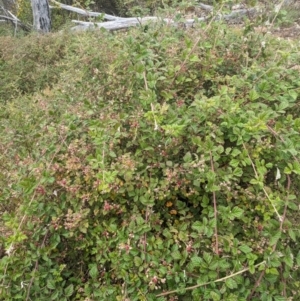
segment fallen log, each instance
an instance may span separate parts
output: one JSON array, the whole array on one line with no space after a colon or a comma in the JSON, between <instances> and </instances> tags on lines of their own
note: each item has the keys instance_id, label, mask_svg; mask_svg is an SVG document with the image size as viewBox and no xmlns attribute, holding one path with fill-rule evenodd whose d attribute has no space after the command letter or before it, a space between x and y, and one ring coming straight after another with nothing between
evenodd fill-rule
<instances>
[{"instance_id":1,"label":"fallen log","mask_svg":"<svg viewBox=\"0 0 300 301\"><path fill-rule=\"evenodd\" d=\"M201 9L207 12L207 15L204 17L197 17L193 19L188 19L183 22L176 22L169 18L163 18L151 16L145 17L127 17L129 18L115 16L103 13L93 12L68 5L63 4L55 0L50 0L51 3L56 6L51 6L51 8L57 7L76 13L85 17L92 18L102 17L103 19L108 21L99 22L75 20L72 20L73 23L78 24L70 29L77 31L92 29L103 28L110 31L114 31L128 28L130 27L142 25L149 22L156 22L160 21L173 26L177 26L192 27L195 23L199 22L203 22L209 20L212 16L214 8L213 6L201 3L198 4ZM224 20L228 21L234 19L240 19L246 16L253 16L259 12L258 8L246 8L235 10L228 14L217 14L214 16L215 20Z\"/></svg>"}]
</instances>

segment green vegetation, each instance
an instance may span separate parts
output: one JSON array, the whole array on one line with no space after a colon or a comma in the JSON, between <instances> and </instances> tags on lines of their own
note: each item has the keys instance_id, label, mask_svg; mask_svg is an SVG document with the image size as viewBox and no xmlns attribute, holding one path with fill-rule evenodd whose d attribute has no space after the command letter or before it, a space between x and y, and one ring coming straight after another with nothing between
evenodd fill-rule
<instances>
[{"instance_id":1,"label":"green vegetation","mask_svg":"<svg viewBox=\"0 0 300 301\"><path fill-rule=\"evenodd\" d=\"M231 27L220 22L210 22L188 30L159 24L148 25L125 32L112 34L105 31L78 33L65 33L19 38L0 37L0 209L2 217L0 224L0 300L20 300L86 300L184 300L269 301L298 300L300 285L300 255L298 242L300 237L299 189L300 183L300 117L299 42L287 41L256 32L254 25L249 22L244 29Z\"/></svg>"}]
</instances>

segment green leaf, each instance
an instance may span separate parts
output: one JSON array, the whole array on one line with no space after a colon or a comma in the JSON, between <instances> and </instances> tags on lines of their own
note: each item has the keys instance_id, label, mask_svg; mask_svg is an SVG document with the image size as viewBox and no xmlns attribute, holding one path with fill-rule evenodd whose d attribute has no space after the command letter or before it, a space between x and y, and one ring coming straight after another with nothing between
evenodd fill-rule
<instances>
[{"instance_id":1,"label":"green leaf","mask_svg":"<svg viewBox=\"0 0 300 301\"><path fill-rule=\"evenodd\" d=\"M236 159L232 159L229 164L233 167L236 167L234 168L238 167L238 166L240 162L240 160Z\"/></svg>"},{"instance_id":2,"label":"green leaf","mask_svg":"<svg viewBox=\"0 0 300 301\"><path fill-rule=\"evenodd\" d=\"M286 297L280 296L274 296L275 301L286 301L287 300Z\"/></svg>"},{"instance_id":3,"label":"green leaf","mask_svg":"<svg viewBox=\"0 0 300 301\"><path fill-rule=\"evenodd\" d=\"M255 269L254 265L250 265L249 268L249 272L253 275L255 273Z\"/></svg>"},{"instance_id":4,"label":"green leaf","mask_svg":"<svg viewBox=\"0 0 300 301\"><path fill-rule=\"evenodd\" d=\"M176 250L177 251L173 251L171 254L171 256L174 258L172 259L179 260L182 258L182 257L180 252Z\"/></svg>"},{"instance_id":5,"label":"green leaf","mask_svg":"<svg viewBox=\"0 0 300 301\"><path fill-rule=\"evenodd\" d=\"M199 233L203 231L203 224L199 221L197 221L192 224L192 229L197 231Z\"/></svg>"},{"instance_id":6,"label":"green leaf","mask_svg":"<svg viewBox=\"0 0 300 301\"><path fill-rule=\"evenodd\" d=\"M272 236L271 236L270 240L270 244L271 246L275 245L280 238L281 236L281 232L279 229L279 231Z\"/></svg>"},{"instance_id":7,"label":"green leaf","mask_svg":"<svg viewBox=\"0 0 300 301\"><path fill-rule=\"evenodd\" d=\"M242 245L239 247L239 251L240 249L243 253L247 254L251 252L253 250L247 245Z\"/></svg>"},{"instance_id":8,"label":"green leaf","mask_svg":"<svg viewBox=\"0 0 300 301\"><path fill-rule=\"evenodd\" d=\"M287 252L287 253L284 258L283 260L286 265L291 268L293 267L293 260L294 262L293 254L291 252Z\"/></svg>"},{"instance_id":9,"label":"green leaf","mask_svg":"<svg viewBox=\"0 0 300 301\"><path fill-rule=\"evenodd\" d=\"M249 93L249 98L252 102L253 101L259 98L259 94L254 90L251 90Z\"/></svg>"},{"instance_id":10,"label":"green leaf","mask_svg":"<svg viewBox=\"0 0 300 301\"><path fill-rule=\"evenodd\" d=\"M203 256L203 260L204 259L206 263L210 264L213 257L210 253L204 252Z\"/></svg>"},{"instance_id":11,"label":"green leaf","mask_svg":"<svg viewBox=\"0 0 300 301\"><path fill-rule=\"evenodd\" d=\"M214 292L216 291L211 291L210 293L210 297L211 297L213 301L217 301L221 300L221 298L220 293Z\"/></svg>"},{"instance_id":12,"label":"green leaf","mask_svg":"<svg viewBox=\"0 0 300 301\"><path fill-rule=\"evenodd\" d=\"M47 288L54 290L56 288L55 281L53 279L49 279L48 281L47 279Z\"/></svg>"},{"instance_id":13,"label":"green leaf","mask_svg":"<svg viewBox=\"0 0 300 301\"><path fill-rule=\"evenodd\" d=\"M117 157L115 153L116 152L110 151L109 154L110 157L115 158Z\"/></svg>"},{"instance_id":14,"label":"green leaf","mask_svg":"<svg viewBox=\"0 0 300 301\"><path fill-rule=\"evenodd\" d=\"M235 148L234 148L231 153L231 156L235 157L241 153L241 151L239 149Z\"/></svg>"},{"instance_id":15,"label":"green leaf","mask_svg":"<svg viewBox=\"0 0 300 301\"><path fill-rule=\"evenodd\" d=\"M233 289L237 288L237 284L236 282L233 278L229 278L227 279L226 279L225 283L228 288Z\"/></svg>"},{"instance_id":16,"label":"green leaf","mask_svg":"<svg viewBox=\"0 0 300 301\"><path fill-rule=\"evenodd\" d=\"M98 276L98 269L97 264L93 264L90 269L89 272L89 274L93 280L94 279Z\"/></svg>"},{"instance_id":17,"label":"green leaf","mask_svg":"<svg viewBox=\"0 0 300 301\"><path fill-rule=\"evenodd\" d=\"M154 204L154 199L153 199L148 196L147 197L145 196L140 196L139 200L143 205L148 206L153 206Z\"/></svg>"},{"instance_id":18,"label":"green leaf","mask_svg":"<svg viewBox=\"0 0 300 301\"><path fill-rule=\"evenodd\" d=\"M244 210L238 207L234 207L229 214L229 219L233 220L235 218L239 218L243 216L244 212Z\"/></svg>"},{"instance_id":19,"label":"green leaf","mask_svg":"<svg viewBox=\"0 0 300 301\"><path fill-rule=\"evenodd\" d=\"M298 252L296 259L297 265L300 266L300 252Z\"/></svg>"},{"instance_id":20,"label":"green leaf","mask_svg":"<svg viewBox=\"0 0 300 301\"><path fill-rule=\"evenodd\" d=\"M51 298L50 296L51 300L56 300L54 301L58 300L58 298L60 294L59 290L55 290L51 296Z\"/></svg>"},{"instance_id":21,"label":"green leaf","mask_svg":"<svg viewBox=\"0 0 300 301\"><path fill-rule=\"evenodd\" d=\"M192 160L192 156L190 152L187 152L183 158L184 162L190 162Z\"/></svg>"},{"instance_id":22,"label":"green leaf","mask_svg":"<svg viewBox=\"0 0 300 301\"><path fill-rule=\"evenodd\" d=\"M296 242L296 236L295 232L291 229L290 230L289 228L288 233L291 239L295 242Z\"/></svg>"},{"instance_id":23,"label":"green leaf","mask_svg":"<svg viewBox=\"0 0 300 301\"><path fill-rule=\"evenodd\" d=\"M166 161L166 166L171 167L173 166L173 162L171 161Z\"/></svg>"},{"instance_id":24,"label":"green leaf","mask_svg":"<svg viewBox=\"0 0 300 301\"><path fill-rule=\"evenodd\" d=\"M203 262L202 258L198 257L199 256L195 256L191 258L191 261L194 267L198 267L201 266L202 261Z\"/></svg>"},{"instance_id":25,"label":"green leaf","mask_svg":"<svg viewBox=\"0 0 300 301\"><path fill-rule=\"evenodd\" d=\"M135 258L134 256L134 262L136 266L141 266L143 262L141 258L136 256Z\"/></svg>"},{"instance_id":26,"label":"green leaf","mask_svg":"<svg viewBox=\"0 0 300 301\"><path fill-rule=\"evenodd\" d=\"M295 90L288 90L288 94L292 97L293 101L297 100L298 94Z\"/></svg>"},{"instance_id":27,"label":"green leaf","mask_svg":"<svg viewBox=\"0 0 300 301\"><path fill-rule=\"evenodd\" d=\"M71 284L66 288L65 288L64 292L65 296L69 297L73 294L74 288L73 284Z\"/></svg>"},{"instance_id":28,"label":"green leaf","mask_svg":"<svg viewBox=\"0 0 300 301\"><path fill-rule=\"evenodd\" d=\"M236 167L233 172L233 175L237 177L241 177L243 175L243 171L240 167Z\"/></svg>"},{"instance_id":29,"label":"green leaf","mask_svg":"<svg viewBox=\"0 0 300 301\"><path fill-rule=\"evenodd\" d=\"M194 54L190 56L190 61L193 62L199 62L200 60L198 56L199 55Z\"/></svg>"},{"instance_id":30,"label":"green leaf","mask_svg":"<svg viewBox=\"0 0 300 301\"><path fill-rule=\"evenodd\" d=\"M266 269L266 273L268 274L275 275L279 275L279 274L278 270L274 267L272 268L270 268Z\"/></svg>"}]
</instances>

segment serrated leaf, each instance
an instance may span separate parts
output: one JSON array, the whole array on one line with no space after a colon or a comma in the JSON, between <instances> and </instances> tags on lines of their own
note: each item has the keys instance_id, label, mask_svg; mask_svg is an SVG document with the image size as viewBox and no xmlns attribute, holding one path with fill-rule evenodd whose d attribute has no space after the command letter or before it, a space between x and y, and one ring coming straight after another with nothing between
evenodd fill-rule
<instances>
[{"instance_id":1,"label":"serrated leaf","mask_svg":"<svg viewBox=\"0 0 300 301\"><path fill-rule=\"evenodd\" d=\"M203 256L203 260L204 259L206 263L210 264L213 257L212 256L210 253L204 252Z\"/></svg>"},{"instance_id":2,"label":"serrated leaf","mask_svg":"<svg viewBox=\"0 0 300 301\"><path fill-rule=\"evenodd\" d=\"M233 294L230 294L226 299L226 301L238 301L239 300L237 295Z\"/></svg>"},{"instance_id":3,"label":"serrated leaf","mask_svg":"<svg viewBox=\"0 0 300 301\"><path fill-rule=\"evenodd\" d=\"M270 240L270 244L271 246L275 245L280 238L281 236L281 231L279 231L276 233L272 236L271 236Z\"/></svg>"},{"instance_id":4,"label":"serrated leaf","mask_svg":"<svg viewBox=\"0 0 300 301\"><path fill-rule=\"evenodd\" d=\"M253 101L259 98L259 94L254 90L251 90L249 93L249 98L252 102Z\"/></svg>"},{"instance_id":5,"label":"serrated leaf","mask_svg":"<svg viewBox=\"0 0 300 301\"><path fill-rule=\"evenodd\" d=\"M226 279L225 283L228 288L232 289L237 288L237 284L235 280L233 278L229 278L227 279Z\"/></svg>"},{"instance_id":6,"label":"serrated leaf","mask_svg":"<svg viewBox=\"0 0 300 301\"><path fill-rule=\"evenodd\" d=\"M139 200L143 205L148 206L153 206L154 204L154 199L145 197L146 196L140 196Z\"/></svg>"},{"instance_id":7,"label":"serrated leaf","mask_svg":"<svg viewBox=\"0 0 300 301\"><path fill-rule=\"evenodd\" d=\"M237 177L241 177L243 175L243 171L240 167L236 167L233 172L233 175Z\"/></svg>"},{"instance_id":8,"label":"serrated leaf","mask_svg":"<svg viewBox=\"0 0 300 301\"><path fill-rule=\"evenodd\" d=\"M212 301L217 301L221 300L221 298L220 294L214 291L211 291L210 293L210 297L214 300Z\"/></svg>"},{"instance_id":9,"label":"serrated leaf","mask_svg":"<svg viewBox=\"0 0 300 301\"><path fill-rule=\"evenodd\" d=\"M283 260L285 264L291 268L293 267L293 260L294 262L293 254L289 252L288 252L284 258Z\"/></svg>"},{"instance_id":10,"label":"serrated leaf","mask_svg":"<svg viewBox=\"0 0 300 301\"><path fill-rule=\"evenodd\" d=\"M298 211L299 209L297 205L293 202L288 202L288 208L294 211Z\"/></svg>"},{"instance_id":11,"label":"serrated leaf","mask_svg":"<svg viewBox=\"0 0 300 301\"><path fill-rule=\"evenodd\" d=\"M195 256L191 258L191 261L194 267L199 267L203 261L200 257L196 256Z\"/></svg>"},{"instance_id":12,"label":"serrated leaf","mask_svg":"<svg viewBox=\"0 0 300 301\"><path fill-rule=\"evenodd\" d=\"M192 229L197 231L199 233L203 231L203 224L199 221L197 221L192 224Z\"/></svg>"},{"instance_id":13,"label":"serrated leaf","mask_svg":"<svg viewBox=\"0 0 300 301\"><path fill-rule=\"evenodd\" d=\"M173 251L171 254L171 257L172 255L173 259L178 260L180 260L182 257L180 252L178 251Z\"/></svg>"},{"instance_id":14,"label":"serrated leaf","mask_svg":"<svg viewBox=\"0 0 300 301\"><path fill-rule=\"evenodd\" d=\"M268 274L275 275L279 275L279 273L277 269L275 268L270 268L266 270L267 275Z\"/></svg>"},{"instance_id":15,"label":"serrated leaf","mask_svg":"<svg viewBox=\"0 0 300 301\"><path fill-rule=\"evenodd\" d=\"M298 96L298 93L294 90L289 89L288 94L292 97L293 101L297 100Z\"/></svg>"},{"instance_id":16,"label":"serrated leaf","mask_svg":"<svg viewBox=\"0 0 300 301\"><path fill-rule=\"evenodd\" d=\"M142 265L143 262L141 258L136 256L135 258L134 256L134 262L136 266L138 266Z\"/></svg>"},{"instance_id":17,"label":"serrated leaf","mask_svg":"<svg viewBox=\"0 0 300 301\"><path fill-rule=\"evenodd\" d=\"M243 253L247 254L251 252L252 251L252 247L251 249L248 245L243 245L239 247L239 251L240 249Z\"/></svg>"},{"instance_id":18,"label":"serrated leaf","mask_svg":"<svg viewBox=\"0 0 300 301\"><path fill-rule=\"evenodd\" d=\"M93 264L89 271L89 274L93 280L94 279L97 277L98 273L98 269L97 264Z\"/></svg>"},{"instance_id":19,"label":"serrated leaf","mask_svg":"<svg viewBox=\"0 0 300 301\"><path fill-rule=\"evenodd\" d=\"M212 270L207 273L207 274L209 278L209 279L214 280L218 278L218 274L217 271L213 270Z\"/></svg>"},{"instance_id":20,"label":"serrated leaf","mask_svg":"<svg viewBox=\"0 0 300 301\"><path fill-rule=\"evenodd\" d=\"M239 218L243 216L244 212L244 210L238 207L234 207L231 211L229 215L229 217L231 220L235 218Z\"/></svg>"},{"instance_id":21,"label":"serrated leaf","mask_svg":"<svg viewBox=\"0 0 300 301\"><path fill-rule=\"evenodd\" d=\"M51 298L50 296L51 300L58 300L59 294L59 290L55 290L51 296Z\"/></svg>"},{"instance_id":22,"label":"serrated leaf","mask_svg":"<svg viewBox=\"0 0 300 301\"><path fill-rule=\"evenodd\" d=\"M288 233L291 239L295 242L296 242L296 236L295 232L291 229L290 230L289 228Z\"/></svg>"},{"instance_id":23,"label":"serrated leaf","mask_svg":"<svg viewBox=\"0 0 300 301\"><path fill-rule=\"evenodd\" d=\"M74 288L73 284L71 284L66 288L65 288L64 292L65 296L69 297L73 294Z\"/></svg>"},{"instance_id":24,"label":"serrated leaf","mask_svg":"<svg viewBox=\"0 0 300 301\"><path fill-rule=\"evenodd\" d=\"M235 148L234 148L231 153L231 156L235 157L241 153L241 151L239 149Z\"/></svg>"},{"instance_id":25,"label":"serrated leaf","mask_svg":"<svg viewBox=\"0 0 300 301\"><path fill-rule=\"evenodd\" d=\"M252 266L249 266L249 271L252 275L253 274L255 273L255 269L254 265L250 265Z\"/></svg>"},{"instance_id":26,"label":"serrated leaf","mask_svg":"<svg viewBox=\"0 0 300 301\"><path fill-rule=\"evenodd\" d=\"M218 263L219 267L223 270L227 270L230 266L230 265L226 259L222 259L218 261Z\"/></svg>"},{"instance_id":27,"label":"serrated leaf","mask_svg":"<svg viewBox=\"0 0 300 301\"><path fill-rule=\"evenodd\" d=\"M47 281L47 288L51 289L55 289L56 288L55 283L56 282L52 279L51 279Z\"/></svg>"},{"instance_id":28,"label":"serrated leaf","mask_svg":"<svg viewBox=\"0 0 300 301\"><path fill-rule=\"evenodd\" d=\"M233 167L236 167L234 168L238 167L238 166L240 162L240 161L236 159L232 159L229 164Z\"/></svg>"},{"instance_id":29,"label":"serrated leaf","mask_svg":"<svg viewBox=\"0 0 300 301\"><path fill-rule=\"evenodd\" d=\"M281 261L277 258L273 257L271 261L270 262L270 266L273 267L277 267L281 266Z\"/></svg>"}]
</instances>

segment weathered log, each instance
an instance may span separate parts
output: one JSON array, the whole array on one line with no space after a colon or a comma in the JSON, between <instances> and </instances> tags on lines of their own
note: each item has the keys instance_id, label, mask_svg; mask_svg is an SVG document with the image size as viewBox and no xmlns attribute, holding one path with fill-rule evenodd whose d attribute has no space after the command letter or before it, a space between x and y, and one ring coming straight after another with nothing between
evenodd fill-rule
<instances>
[{"instance_id":1,"label":"weathered log","mask_svg":"<svg viewBox=\"0 0 300 301\"><path fill-rule=\"evenodd\" d=\"M80 24L72 28L72 30L83 30L100 28L104 28L108 30L113 31L127 28L144 24L148 22L154 22L161 21L169 25L175 26L179 26L192 27L196 22L200 22L207 21L210 17L205 17L192 19L188 19L183 22L179 23L171 19L155 17L146 17L140 18L135 17L131 18L121 18L106 22L87 22L75 20L72 20L73 23ZM219 14L214 17L216 21L219 20L224 20L228 21L234 19L239 19L245 16L252 16L258 12L257 8L252 8L246 9L237 10L225 15Z\"/></svg>"}]
</instances>

